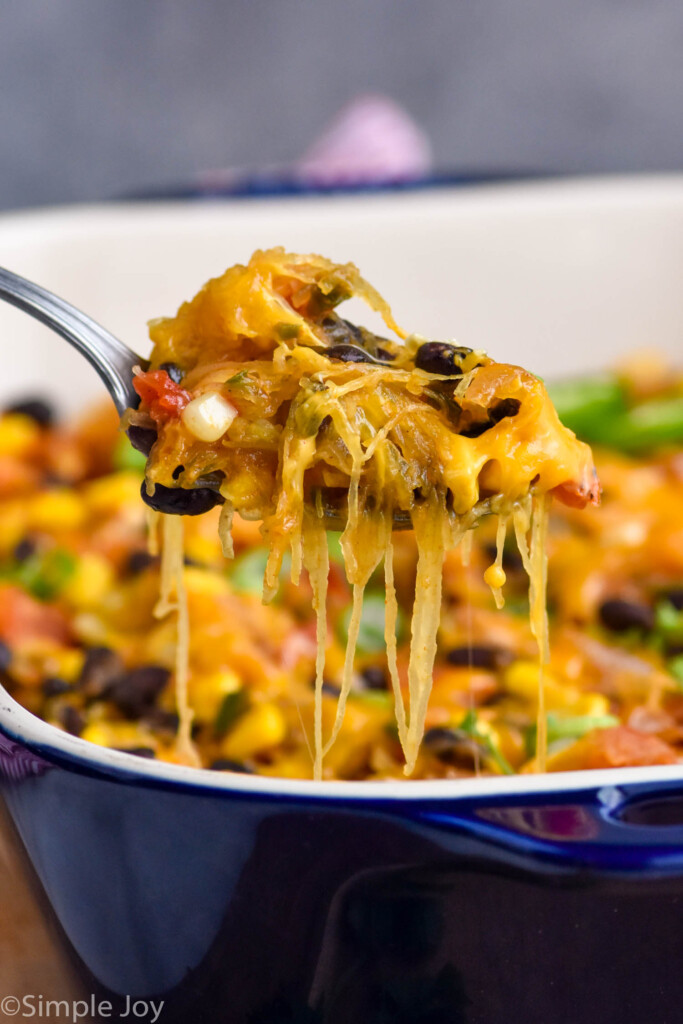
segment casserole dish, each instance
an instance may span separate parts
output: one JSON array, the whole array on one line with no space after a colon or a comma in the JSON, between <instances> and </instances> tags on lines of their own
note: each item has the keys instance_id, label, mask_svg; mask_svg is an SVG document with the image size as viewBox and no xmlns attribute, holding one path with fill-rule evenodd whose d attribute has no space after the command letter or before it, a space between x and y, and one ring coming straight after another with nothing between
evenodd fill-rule
<instances>
[{"instance_id":1,"label":"casserole dish","mask_svg":"<svg viewBox=\"0 0 683 1024\"><path fill-rule=\"evenodd\" d=\"M125 1009L126 997L164 1001L163 1021L447 1022L676 1020L683 995L679 971L683 866L683 770L680 766L557 775L409 783L318 783L201 773L94 747L38 721L3 692L0 696L0 777L16 836L87 990ZM178 301L219 267L271 242L356 260L379 287L397 296L396 317L437 337L452 336L550 376L595 369L635 346L652 341L675 357L680 354L683 178L499 186L468 191L279 201L90 208L7 216L0 234L0 262L68 297L137 348L148 318ZM3 398L43 391L70 410L100 393L94 373L50 336L12 310L1 309L0 324L12 357L3 374Z\"/></svg>"}]
</instances>

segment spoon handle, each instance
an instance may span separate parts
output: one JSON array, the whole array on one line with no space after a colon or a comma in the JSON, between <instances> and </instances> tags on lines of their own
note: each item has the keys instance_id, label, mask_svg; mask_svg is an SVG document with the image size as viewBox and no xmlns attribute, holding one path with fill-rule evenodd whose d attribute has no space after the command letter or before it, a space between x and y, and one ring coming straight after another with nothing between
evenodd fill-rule
<instances>
[{"instance_id":1,"label":"spoon handle","mask_svg":"<svg viewBox=\"0 0 683 1024\"><path fill-rule=\"evenodd\" d=\"M137 406L139 399L132 386L134 366L147 362L92 319L69 303L43 288L0 266L0 299L12 304L48 326L60 335L91 363L105 384L120 414L127 408Z\"/></svg>"}]
</instances>

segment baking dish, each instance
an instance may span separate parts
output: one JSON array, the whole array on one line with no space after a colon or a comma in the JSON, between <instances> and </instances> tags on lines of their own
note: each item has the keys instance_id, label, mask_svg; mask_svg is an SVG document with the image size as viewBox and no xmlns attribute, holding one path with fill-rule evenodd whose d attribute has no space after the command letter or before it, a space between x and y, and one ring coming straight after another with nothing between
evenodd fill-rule
<instances>
[{"instance_id":1,"label":"baking dish","mask_svg":"<svg viewBox=\"0 0 683 1024\"><path fill-rule=\"evenodd\" d=\"M88 990L116 1001L130 997L164 999L163 1021L383 1021L675 1021L683 995L678 968L682 927L679 905L683 875L683 767L427 783L303 783L195 772L93 747L37 720L2 691L0 698L0 776L17 838ZM6 216L0 232L0 262L68 297L141 350L145 319L172 308L216 270L271 242L354 260L394 302L398 320L436 338L453 336L551 376L608 365L626 348L654 342L675 356L680 354L683 178L542 183L401 194L253 202L108 206ZM69 411L101 392L94 374L51 336L13 311L1 309L0 325L7 344L2 396L46 392Z\"/></svg>"}]
</instances>

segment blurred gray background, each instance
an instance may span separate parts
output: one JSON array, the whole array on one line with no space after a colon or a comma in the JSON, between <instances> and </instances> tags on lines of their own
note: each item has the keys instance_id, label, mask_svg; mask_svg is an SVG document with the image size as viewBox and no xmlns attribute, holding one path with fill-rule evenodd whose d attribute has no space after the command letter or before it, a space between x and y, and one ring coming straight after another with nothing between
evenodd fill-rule
<instances>
[{"instance_id":1,"label":"blurred gray background","mask_svg":"<svg viewBox=\"0 0 683 1024\"><path fill-rule=\"evenodd\" d=\"M381 92L401 103L430 134L438 170L591 172L682 169L683 165L683 4L668 0L258 0L5 0L0 12L0 208L104 198L181 182L208 168L290 161L298 156L344 104L361 92Z\"/></svg>"}]
</instances>

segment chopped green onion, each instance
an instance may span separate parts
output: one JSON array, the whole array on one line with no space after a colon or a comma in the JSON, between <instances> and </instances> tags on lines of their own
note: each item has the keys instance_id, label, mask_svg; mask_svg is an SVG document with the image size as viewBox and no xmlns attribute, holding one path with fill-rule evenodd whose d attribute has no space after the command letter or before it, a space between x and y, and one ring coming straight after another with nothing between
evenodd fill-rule
<instances>
[{"instance_id":1,"label":"chopped green onion","mask_svg":"<svg viewBox=\"0 0 683 1024\"><path fill-rule=\"evenodd\" d=\"M683 654L670 659L667 663L667 668L669 672L676 680L681 688L683 688Z\"/></svg>"},{"instance_id":2,"label":"chopped green onion","mask_svg":"<svg viewBox=\"0 0 683 1024\"><path fill-rule=\"evenodd\" d=\"M49 601L58 596L75 572L77 563L76 557L65 549L57 548L47 552L33 554L18 565L9 567L3 574L5 578L22 586L39 600Z\"/></svg>"},{"instance_id":3,"label":"chopped green onion","mask_svg":"<svg viewBox=\"0 0 683 1024\"><path fill-rule=\"evenodd\" d=\"M372 593L367 593L364 599L357 644L359 654L373 654L385 650L384 630L385 626L385 600L383 595ZM348 640L348 631L351 617L352 609L348 607L339 624L340 639L345 646ZM402 637L404 630L404 621L400 613L397 619L397 638Z\"/></svg>"},{"instance_id":4,"label":"chopped green onion","mask_svg":"<svg viewBox=\"0 0 683 1024\"><path fill-rule=\"evenodd\" d=\"M683 610L678 610L669 601L663 601L658 603L655 609L655 632L668 642L683 642Z\"/></svg>"},{"instance_id":5,"label":"chopped green onion","mask_svg":"<svg viewBox=\"0 0 683 1024\"><path fill-rule=\"evenodd\" d=\"M365 689L367 690L351 690L349 694L349 698L365 704L371 705L391 711L394 706L394 699L393 692L384 690Z\"/></svg>"},{"instance_id":6,"label":"chopped green onion","mask_svg":"<svg viewBox=\"0 0 683 1024\"><path fill-rule=\"evenodd\" d=\"M245 385L249 378L249 371L242 369L225 381L225 385L234 388L239 388Z\"/></svg>"},{"instance_id":7,"label":"chopped green onion","mask_svg":"<svg viewBox=\"0 0 683 1024\"><path fill-rule=\"evenodd\" d=\"M279 338L283 340L291 340L299 336L299 326L293 323L281 322L276 325L275 330Z\"/></svg>"},{"instance_id":8,"label":"chopped green onion","mask_svg":"<svg viewBox=\"0 0 683 1024\"><path fill-rule=\"evenodd\" d=\"M257 547L242 554L229 564L228 573L230 580L235 590L240 593L261 595L263 590L263 581L269 554L268 549ZM285 555L283 559L280 574L281 581L289 575L291 564L291 559L289 555Z\"/></svg>"},{"instance_id":9,"label":"chopped green onion","mask_svg":"<svg viewBox=\"0 0 683 1024\"><path fill-rule=\"evenodd\" d=\"M133 447L126 434L123 433L118 436L113 454L113 464L116 469L122 471L128 470L144 473L146 465L147 458L144 454Z\"/></svg>"},{"instance_id":10,"label":"chopped green onion","mask_svg":"<svg viewBox=\"0 0 683 1024\"><path fill-rule=\"evenodd\" d=\"M343 566L345 564L341 543L341 532L328 531L327 534L328 550L330 561L337 562Z\"/></svg>"},{"instance_id":11,"label":"chopped green onion","mask_svg":"<svg viewBox=\"0 0 683 1024\"><path fill-rule=\"evenodd\" d=\"M490 759L499 769L502 773L508 775L515 774L514 770L490 736L479 728L476 714L473 710L469 710L457 728L466 735L477 742L483 749L484 755Z\"/></svg>"},{"instance_id":12,"label":"chopped green onion","mask_svg":"<svg viewBox=\"0 0 683 1024\"><path fill-rule=\"evenodd\" d=\"M245 713L249 706L249 696L247 690L243 688L227 694L222 701L214 723L214 732L217 737L223 736L241 715Z\"/></svg>"},{"instance_id":13,"label":"chopped green onion","mask_svg":"<svg viewBox=\"0 0 683 1024\"><path fill-rule=\"evenodd\" d=\"M575 740L583 737L593 730L610 728L619 725L619 719L611 714L601 715L567 716L558 714L554 712L548 712L546 717L547 725L547 738L549 747L562 740ZM532 725L526 732L525 743L528 756L533 756L536 751L536 725Z\"/></svg>"}]
</instances>

